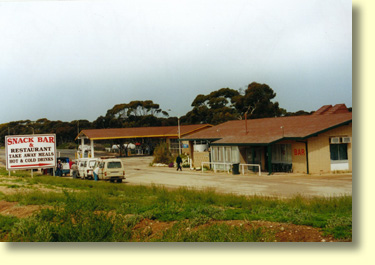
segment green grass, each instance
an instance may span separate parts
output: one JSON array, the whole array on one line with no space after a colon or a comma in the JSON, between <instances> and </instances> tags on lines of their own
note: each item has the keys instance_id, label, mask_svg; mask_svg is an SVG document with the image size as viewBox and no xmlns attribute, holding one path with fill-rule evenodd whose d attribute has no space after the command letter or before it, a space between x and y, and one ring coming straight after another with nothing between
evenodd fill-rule
<instances>
[{"instance_id":1,"label":"green grass","mask_svg":"<svg viewBox=\"0 0 375 265\"><path fill-rule=\"evenodd\" d=\"M210 222L225 220L258 220L296 224L321 228L325 234L341 240L350 241L352 237L352 196L306 198L300 195L289 199L282 199L259 196L239 196L231 194L217 194L212 189L200 190L185 188L169 190L164 187L154 185L150 187L122 185L104 182L84 181L48 176L35 176L31 178L25 173L21 173L16 178L21 179L28 185L36 185L51 189L44 192L37 190L20 191L11 195L1 194L2 200L13 201L23 205L35 204L40 205L51 205L56 208L44 210L32 217L20 220L13 220L8 226L14 227L8 231L11 241L82 241L86 242L107 241L133 241L137 238L132 229L136 223L145 218L162 222L177 222L174 226L160 237L149 239L146 234L143 238L136 240L160 241L272 241L272 235L268 235L260 230L255 229L246 232L243 228L228 227L224 224L204 226ZM117 214L109 216L107 212L114 212ZM191 231L190 227L197 227Z\"/></svg>"},{"instance_id":2,"label":"green grass","mask_svg":"<svg viewBox=\"0 0 375 265\"><path fill-rule=\"evenodd\" d=\"M14 177L29 178L30 176L30 170L14 170L16 171L11 171L11 178ZM0 176L8 177L9 174L5 167L0 167Z\"/></svg>"},{"instance_id":3,"label":"green grass","mask_svg":"<svg viewBox=\"0 0 375 265\"><path fill-rule=\"evenodd\" d=\"M39 213L30 218L21 220L20 222L16 223L10 232L9 238L11 242L16 242L20 241L25 242L106 242L129 241L131 237L131 227L131 222L127 222L126 218L120 215L110 216L104 212L95 212L96 208L96 203L91 200L85 200L83 201L75 196L67 195L66 206L55 209L44 209Z\"/></svg>"},{"instance_id":4,"label":"green grass","mask_svg":"<svg viewBox=\"0 0 375 265\"><path fill-rule=\"evenodd\" d=\"M204 227L200 227L197 229L191 229L189 223L190 222L179 222L170 229L164 232L162 236L150 241L161 242L273 242L273 236L263 232L260 228L252 228L249 232L246 228L240 227L232 226L224 224L214 224L210 226Z\"/></svg>"},{"instance_id":5,"label":"green grass","mask_svg":"<svg viewBox=\"0 0 375 265\"><path fill-rule=\"evenodd\" d=\"M5 241L3 237L7 236L17 222L19 221L18 218L11 216L6 216L0 215L0 241Z\"/></svg>"}]
</instances>

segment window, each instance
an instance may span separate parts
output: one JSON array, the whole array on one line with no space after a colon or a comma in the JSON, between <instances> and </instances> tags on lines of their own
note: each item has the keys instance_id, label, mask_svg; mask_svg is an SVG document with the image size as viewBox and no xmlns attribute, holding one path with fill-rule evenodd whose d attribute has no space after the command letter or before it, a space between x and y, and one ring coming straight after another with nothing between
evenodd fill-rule
<instances>
[{"instance_id":1,"label":"window","mask_svg":"<svg viewBox=\"0 0 375 265\"><path fill-rule=\"evenodd\" d=\"M231 149L232 153L232 160L231 162L235 163L239 163L240 161L240 155L238 146L233 146L231 147L232 151Z\"/></svg>"},{"instance_id":2,"label":"window","mask_svg":"<svg viewBox=\"0 0 375 265\"><path fill-rule=\"evenodd\" d=\"M181 142L178 141L178 139L170 139L170 148L171 152L173 152L178 153L179 151L179 147L181 143Z\"/></svg>"},{"instance_id":3,"label":"window","mask_svg":"<svg viewBox=\"0 0 375 265\"><path fill-rule=\"evenodd\" d=\"M211 151L212 149L212 161L217 161L217 157L218 159L217 154L217 147L212 147Z\"/></svg>"},{"instance_id":4,"label":"window","mask_svg":"<svg viewBox=\"0 0 375 265\"><path fill-rule=\"evenodd\" d=\"M121 162L108 162L107 168L122 168Z\"/></svg>"},{"instance_id":5,"label":"window","mask_svg":"<svg viewBox=\"0 0 375 265\"><path fill-rule=\"evenodd\" d=\"M222 147L218 147L218 160L216 161L220 162L223 162L223 148Z\"/></svg>"},{"instance_id":6,"label":"window","mask_svg":"<svg viewBox=\"0 0 375 265\"><path fill-rule=\"evenodd\" d=\"M291 163L292 161L292 151L291 144L276 144L272 146L272 162L275 163Z\"/></svg>"},{"instance_id":7,"label":"window","mask_svg":"<svg viewBox=\"0 0 375 265\"><path fill-rule=\"evenodd\" d=\"M240 161L240 157L239 150L238 146L228 146L224 147L220 146L215 146L211 147L211 154L212 162L217 162L224 163L222 162L229 163L239 163Z\"/></svg>"},{"instance_id":8,"label":"window","mask_svg":"<svg viewBox=\"0 0 375 265\"><path fill-rule=\"evenodd\" d=\"M194 140L194 145L207 145L210 143L208 141L204 140L196 140L195 142Z\"/></svg>"},{"instance_id":9,"label":"window","mask_svg":"<svg viewBox=\"0 0 375 265\"><path fill-rule=\"evenodd\" d=\"M231 161L231 147L225 147L225 162L230 163Z\"/></svg>"},{"instance_id":10,"label":"window","mask_svg":"<svg viewBox=\"0 0 375 265\"><path fill-rule=\"evenodd\" d=\"M348 160L347 148L347 144L331 144L330 147L330 152L331 160Z\"/></svg>"}]
</instances>

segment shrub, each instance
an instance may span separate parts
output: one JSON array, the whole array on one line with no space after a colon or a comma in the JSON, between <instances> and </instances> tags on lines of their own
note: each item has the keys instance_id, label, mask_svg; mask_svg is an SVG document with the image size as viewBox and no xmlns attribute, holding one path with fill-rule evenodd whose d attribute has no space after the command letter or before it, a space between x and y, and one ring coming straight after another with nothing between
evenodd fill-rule
<instances>
[{"instance_id":1,"label":"shrub","mask_svg":"<svg viewBox=\"0 0 375 265\"><path fill-rule=\"evenodd\" d=\"M173 158L169 149L169 148L168 144L164 143L161 143L155 148L154 153L154 158L153 163L157 163L168 164L173 162Z\"/></svg>"}]
</instances>

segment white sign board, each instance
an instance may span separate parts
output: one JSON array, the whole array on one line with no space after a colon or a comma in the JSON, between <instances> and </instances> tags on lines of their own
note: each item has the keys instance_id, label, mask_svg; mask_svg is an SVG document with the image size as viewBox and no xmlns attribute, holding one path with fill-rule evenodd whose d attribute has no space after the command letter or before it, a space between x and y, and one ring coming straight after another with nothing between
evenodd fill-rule
<instances>
[{"instance_id":1,"label":"white sign board","mask_svg":"<svg viewBox=\"0 0 375 265\"><path fill-rule=\"evenodd\" d=\"M44 134L42 135L15 135L5 137L6 163L7 170L18 169L46 168L51 168L56 167L56 138L55 134L50 134L48 135Z\"/></svg>"}]
</instances>

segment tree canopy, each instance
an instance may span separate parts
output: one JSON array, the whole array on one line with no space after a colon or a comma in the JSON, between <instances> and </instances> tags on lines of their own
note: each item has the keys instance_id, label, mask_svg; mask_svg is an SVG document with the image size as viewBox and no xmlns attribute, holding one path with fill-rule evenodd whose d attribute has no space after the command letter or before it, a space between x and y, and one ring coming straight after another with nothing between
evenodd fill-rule
<instances>
[{"instance_id":1,"label":"tree canopy","mask_svg":"<svg viewBox=\"0 0 375 265\"><path fill-rule=\"evenodd\" d=\"M132 101L128 103L124 103L118 104L108 110L105 116L101 116L96 119L93 123L93 128L110 128L133 127L161 126L172 125L177 124L177 119L169 118L168 112L164 111L160 108L159 104L155 103L152 100L138 101Z\"/></svg>"},{"instance_id":2,"label":"tree canopy","mask_svg":"<svg viewBox=\"0 0 375 265\"><path fill-rule=\"evenodd\" d=\"M129 103L124 103L115 105L113 108L108 110L106 116L116 117L119 118L126 119L132 116L136 117L149 116L147 115L158 116L160 113L164 116L168 116L168 113L160 108L159 104L154 103L152 100L141 101L137 100L138 101L132 101Z\"/></svg>"},{"instance_id":3,"label":"tree canopy","mask_svg":"<svg viewBox=\"0 0 375 265\"><path fill-rule=\"evenodd\" d=\"M246 90L241 93L241 90L235 90L228 88L223 88L206 95L201 94L196 97L191 105L194 108L182 118L182 122L191 124L198 123L209 123L215 125L230 120L239 119L243 119L246 113L249 119L281 116L286 111L279 107L279 103L270 101L276 97L276 93L266 84L261 84L254 82L249 84Z\"/></svg>"},{"instance_id":4,"label":"tree canopy","mask_svg":"<svg viewBox=\"0 0 375 265\"><path fill-rule=\"evenodd\" d=\"M55 133L58 145L74 141L79 131L83 129L99 128L145 127L146 126L168 126L177 125L178 120L177 117L169 117L168 112L161 109L159 105L151 100L137 100L126 103L117 104L107 111L104 116L99 116L95 121L91 122L87 120L76 120L71 122L53 121L43 118L33 121L27 120L15 121L4 124L0 124L0 136L3 140L0 144L4 144L4 137L7 135L34 134L40 134ZM270 117L302 115L311 114L302 110L292 113L280 108L278 102L273 102L277 94L266 84L262 84L253 82L248 85L246 90L239 89L235 90L230 88L221 88L206 95L198 94L191 104L192 109L185 115L181 117L181 124L192 124L207 123L215 125L231 120L238 119L243 119L245 114L250 119Z\"/></svg>"},{"instance_id":5,"label":"tree canopy","mask_svg":"<svg viewBox=\"0 0 375 265\"><path fill-rule=\"evenodd\" d=\"M243 117L246 113L249 119L271 117L280 117L283 113L283 109L280 108L278 102L274 102L270 101L276 97L276 93L266 84L262 84L254 82L249 84L243 95L236 96L233 100L234 101L234 105L240 117Z\"/></svg>"},{"instance_id":6,"label":"tree canopy","mask_svg":"<svg viewBox=\"0 0 375 265\"><path fill-rule=\"evenodd\" d=\"M239 95L239 91L228 88L221 88L220 90L214 91L207 95L198 95L194 100L191 105L194 108L184 116L181 119L182 122L188 124L196 124L201 123L218 124L230 120L236 119L237 115L235 108L233 106L233 98Z\"/></svg>"}]
</instances>

